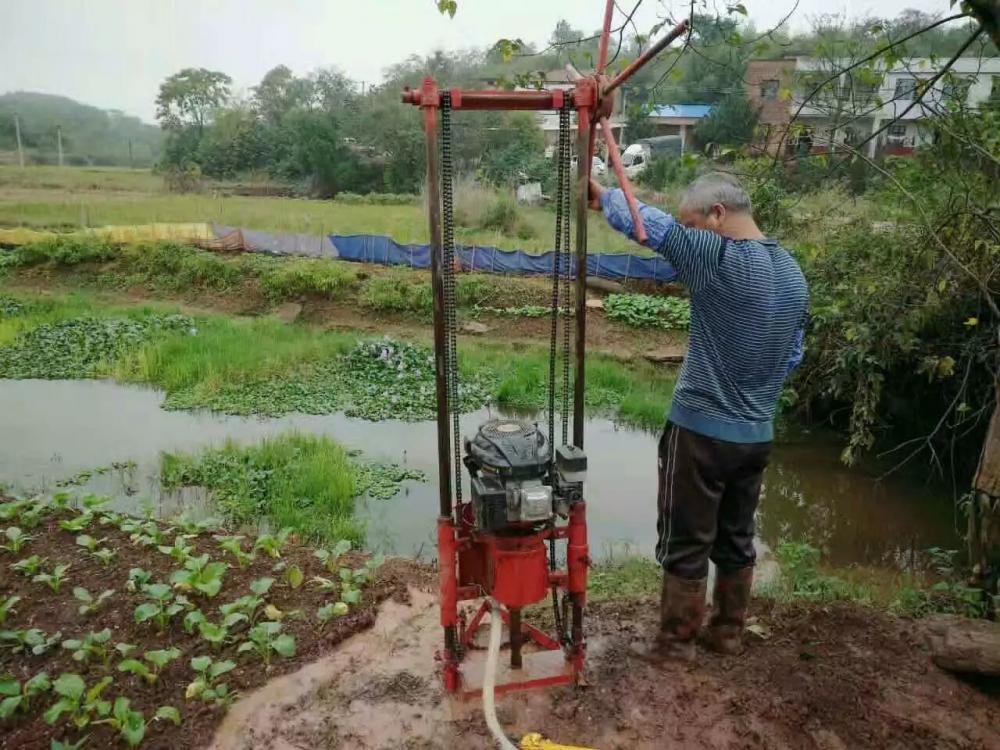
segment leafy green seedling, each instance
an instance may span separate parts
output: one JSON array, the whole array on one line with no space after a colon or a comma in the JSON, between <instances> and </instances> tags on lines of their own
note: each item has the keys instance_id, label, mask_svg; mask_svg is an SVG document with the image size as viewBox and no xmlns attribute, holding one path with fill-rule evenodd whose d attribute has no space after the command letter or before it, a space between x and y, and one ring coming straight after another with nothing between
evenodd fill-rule
<instances>
[{"instance_id":1,"label":"leafy green seedling","mask_svg":"<svg viewBox=\"0 0 1000 750\"><path fill-rule=\"evenodd\" d=\"M330 620L344 616L349 613L349 607L347 603L343 602L338 602L334 603L328 603L319 608L316 614L319 621L321 630Z\"/></svg>"},{"instance_id":2,"label":"leafy green seedling","mask_svg":"<svg viewBox=\"0 0 1000 750\"><path fill-rule=\"evenodd\" d=\"M137 747L142 741L145 735L146 727L146 722L142 713L131 709L129 698L119 697L115 700L109 717L94 722L94 724L107 724L116 730L129 747Z\"/></svg>"},{"instance_id":3,"label":"leafy green seedling","mask_svg":"<svg viewBox=\"0 0 1000 750\"><path fill-rule=\"evenodd\" d=\"M240 568L244 567L253 559L253 555L243 550L242 543L245 537L240 535L234 535L230 536L216 536L215 538L219 543L219 549L232 555Z\"/></svg>"},{"instance_id":4,"label":"leafy green seedling","mask_svg":"<svg viewBox=\"0 0 1000 750\"><path fill-rule=\"evenodd\" d=\"M295 530L287 526L274 534L265 534L258 537L252 549L261 551L273 558L280 558L282 549Z\"/></svg>"},{"instance_id":5,"label":"leafy green seedling","mask_svg":"<svg viewBox=\"0 0 1000 750\"><path fill-rule=\"evenodd\" d=\"M251 628L248 634L248 640L240 644L237 650L238 653L253 652L262 660L266 667L270 666L272 655L276 654L288 658L295 655L295 640L293 636L282 632L282 623L273 621L265 621Z\"/></svg>"},{"instance_id":6,"label":"leafy green seedling","mask_svg":"<svg viewBox=\"0 0 1000 750\"><path fill-rule=\"evenodd\" d=\"M61 564L55 566L51 573L40 573L35 575L32 579L33 582L46 584L54 593L58 593L63 582L66 578L66 574L70 566L69 564Z\"/></svg>"},{"instance_id":7,"label":"leafy green seedling","mask_svg":"<svg viewBox=\"0 0 1000 750\"><path fill-rule=\"evenodd\" d=\"M318 590L324 593L334 593L338 588L338 584L330 579L319 576L315 576L309 581L316 586Z\"/></svg>"},{"instance_id":8,"label":"leafy green seedling","mask_svg":"<svg viewBox=\"0 0 1000 750\"><path fill-rule=\"evenodd\" d=\"M183 563L191 557L195 549L188 541L188 537L181 535L176 536L172 546L162 545L158 546L158 550L162 553L168 555L177 562Z\"/></svg>"},{"instance_id":9,"label":"leafy green seedling","mask_svg":"<svg viewBox=\"0 0 1000 750\"><path fill-rule=\"evenodd\" d=\"M63 673L53 683L52 688L59 698L43 715L44 721L50 725L55 724L63 714L68 714L71 721L78 730L83 729L99 717L107 716L111 709L110 702L101 698L101 694L112 681L110 676L104 677L88 690L80 675L73 673Z\"/></svg>"},{"instance_id":10,"label":"leafy green seedling","mask_svg":"<svg viewBox=\"0 0 1000 750\"><path fill-rule=\"evenodd\" d=\"M144 546L160 546L164 544L166 532L154 521L148 520L140 525L137 530L131 533L130 539L134 544L138 544Z\"/></svg>"},{"instance_id":11,"label":"leafy green seedling","mask_svg":"<svg viewBox=\"0 0 1000 750\"><path fill-rule=\"evenodd\" d=\"M115 645L115 650L124 658L128 658L136 651L138 647L132 644L122 642Z\"/></svg>"},{"instance_id":12,"label":"leafy green seedling","mask_svg":"<svg viewBox=\"0 0 1000 750\"><path fill-rule=\"evenodd\" d=\"M232 702L236 693L231 692L225 683L218 683L219 678L236 667L236 663L230 660L216 661L207 655L191 658L190 665L198 676L186 687L185 698L189 700L197 698L207 702L213 702L217 705L227 705Z\"/></svg>"},{"instance_id":13,"label":"leafy green seedling","mask_svg":"<svg viewBox=\"0 0 1000 750\"><path fill-rule=\"evenodd\" d=\"M34 656L42 655L60 641L61 631L48 638L40 629L32 628L33 629L12 631L8 630L0 631L0 645L9 649L13 654L30 652Z\"/></svg>"},{"instance_id":14,"label":"leafy green seedling","mask_svg":"<svg viewBox=\"0 0 1000 750\"><path fill-rule=\"evenodd\" d=\"M98 611L105 601L112 597L115 592L109 589L104 591L95 598L88 590L82 587L73 587L73 597L82 603L78 606L78 613L82 616L88 616Z\"/></svg>"},{"instance_id":15,"label":"leafy green seedling","mask_svg":"<svg viewBox=\"0 0 1000 750\"><path fill-rule=\"evenodd\" d=\"M146 586L151 583L152 575L149 571L136 567L130 569L126 586L127 590L131 592L141 591Z\"/></svg>"},{"instance_id":16,"label":"leafy green seedling","mask_svg":"<svg viewBox=\"0 0 1000 750\"><path fill-rule=\"evenodd\" d=\"M92 513L102 508L112 502L112 498L108 496L102 496L90 493L88 493L81 498L80 502L87 513Z\"/></svg>"},{"instance_id":17,"label":"leafy green seedling","mask_svg":"<svg viewBox=\"0 0 1000 750\"><path fill-rule=\"evenodd\" d=\"M110 639L111 631L108 627L101 631L88 633L83 639L74 639L63 641L62 647L73 652L72 656L75 661L87 663L93 656L106 665L109 657L109 652L106 645Z\"/></svg>"},{"instance_id":18,"label":"leafy green seedling","mask_svg":"<svg viewBox=\"0 0 1000 750\"><path fill-rule=\"evenodd\" d=\"M205 554L198 557L192 557L185 560L183 570L175 571L171 576L170 581L178 589L186 592L195 591L211 598L217 595L221 589L224 574L228 567L227 563L219 562L209 562L209 556Z\"/></svg>"},{"instance_id":19,"label":"leafy green seedling","mask_svg":"<svg viewBox=\"0 0 1000 750\"><path fill-rule=\"evenodd\" d=\"M93 553L94 557L105 566L109 566L116 556L117 554L116 550L104 547L99 549Z\"/></svg>"},{"instance_id":20,"label":"leafy green seedling","mask_svg":"<svg viewBox=\"0 0 1000 750\"><path fill-rule=\"evenodd\" d=\"M183 627L186 633L193 634L199 624L207 621L200 609L193 609L186 614L183 620Z\"/></svg>"},{"instance_id":21,"label":"leafy green seedling","mask_svg":"<svg viewBox=\"0 0 1000 750\"><path fill-rule=\"evenodd\" d=\"M251 591L256 595L262 597L269 592L274 583L274 579L270 577L261 577L251 582L250 587Z\"/></svg>"},{"instance_id":22,"label":"leafy green seedling","mask_svg":"<svg viewBox=\"0 0 1000 750\"><path fill-rule=\"evenodd\" d=\"M316 550L314 554L331 573L336 573L342 556L351 550L353 544L348 540L340 540L331 550L321 549Z\"/></svg>"},{"instance_id":23,"label":"leafy green seedling","mask_svg":"<svg viewBox=\"0 0 1000 750\"><path fill-rule=\"evenodd\" d=\"M86 549L92 553L96 551L106 539L101 539L99 540L87 534L81 534L76 539L76 544Z\"/></svg>"},{"instance_id":24,"label":"leafy green seedling","mask_svg":"<svg viewBox=\"0 0 1000 750\"><path fill-rule=\"evenodd\" d=\"M209 518L202 520L195 520L191 518L186 514L182 514L172 520L172 523L178 527L186 534L192 536L196 536L207 531L214 529L219 528L220 524L219 520L214 518Z\"/></svg>"},{"instance_id":25,"label":"leafy green seedling","mask_svg":"<svg viewBox=\"0 0 1000 750\"><path fill-rule=\"evenodd\" d=\"M217 624L212 623L206 620L198 624L199 633L204 640L210 644L214 648L219 649L225 644L229 634L229 627L225 623Z\"/></svg>"},{"instance_id":26,"label":"leafy green seedling","mask_svg":"<svg viewBox=\"0 0 1000 750\"><path fill-rule=\"evenodd\" d=\"M157 721L167 720L172 722L176 725L179 726L181 722L181 715L178 709L172 706L166 705L158 707L153 719Z\"/></svg>"},{"instance_id":27,"label":"leafy green seedling","mask_svg":"<svg viewBox=\"0 0 1000 750\"><path fill-rule=\"evenodd\" d=\"M23 498L0 503L0 520L5 521L10 521L18 517L22 512L26 508L31 504L31 499Z\"/></svg>"},{"instance_id":28,"label":"leafy green seedling","mask_svg":"<svg viewBox=\"0 0 1000 750\"><path fill-rule=\"evenodd\" d=\"M20 573L26 577L32 577L37 574L47 559L34 554L29 557L18 561L10 566L12 570Z\"/></svg>"},{"instance_id":29,"label":"leafy green seedling","mask_svg":"<svg viewBox=\"0 0 1000 750\"><path fill-rule=\"evenodd\" d=\"M68 509L73 499L73 494L65 491L53 493L51 498L51 502L54 508L59 511L64 511Z\"/></svg>"},{"instance_id":30,"label":"leafy green seedling","mask_svg":"<svg viewBox=\"0 0 1000 750\"><path fill-rule=\"evenodd\" d=\"M134 611L134 618L137 624L151 620L155 622L161 632L165 631L168 624L172 618L181 612L189 608L190 604L185 596L180 595L174 596L170 587L165 584L151 584L144 587L143 592L149 600L137 606Z\"/></svg>"},{"instance_id":31,"label":"leafy green seedling","mask_svg":"<svg viewBox=\"0 0 1000 750\"><path fill-rule=\"evenodd\" d=\"M48 690L52 685L46 672L40 672L22 685L22 684L10 675L0 675L0 720L6 720L19 710L25 712L29 710L32 699L36 696Z\"/></svg>"},{"instance_id":32,"label":"leafy green seedling","mask_svg":"<svg viewBox=\"0 0 1000 750\"><path fill-rule=\"evenodd\" d=\"M165 667L172 661L178 658L181 654L180 650L175 648L164 650L146 651L143 656L148 665L136 659L126 659L118 665L118 671L134 674L141 677L151 684L156 682Z\"/></svg>"},{"instance_id":33,"label":"leafy green seedling","mask_svg":"<svg viewBox=\"0 0 1000 750\"><path fill-rule=\"evenodd\" d=\"M59 522L60 529L73 533L78 533L88 528L93 519L93 515L88 513L83 513L71 519L65 519Z\"/></svg>"},{"instance_id":34,"label":"leafy green seedling","mask_svg":"<svg viewBox=\"0 0 1000 750\"><path fill-rule=\"evenodd\" d=\"M90 735L86 735L75 742L67 740L62 740L52 739L50 743L50 750L82 750Z\"/></svg>"},{"instance_id":35,"label":"leafy green seedling","mask_svg":"<svg viewBox=\"0 0 1000 750\"><path fill-rule=\"evenodd\" d=\"M283 576L285 581L292 589L296 589L301 586L304 580L304 575L301 569L298 565L290 565L285 571Z\"/></svg>"},{"instance_id":36,"label":"leafy green seedling","mask_svg":"<svg viewBox=\"0 0 1000 750\"><path fill-rule=\"evenodd\" d=\"M15 554L19 553L26 543L33 539L33 536L25 534L18 526L7 527L4 533L4 537L6 540L6 544L0 544L0 549Z\"/></svg>"},{"instance_id":37,"label":"leafy green seedling","mask_svg":"<svg viewBox=\"0 0 1000 750\"><path fill-rule=\"evenodd\" d=\"M0 596L0 626L4 623L8 615L14 612L14 606L23 599L19 596L14 595L7 597Z\"/></svg>"}]
</instances>

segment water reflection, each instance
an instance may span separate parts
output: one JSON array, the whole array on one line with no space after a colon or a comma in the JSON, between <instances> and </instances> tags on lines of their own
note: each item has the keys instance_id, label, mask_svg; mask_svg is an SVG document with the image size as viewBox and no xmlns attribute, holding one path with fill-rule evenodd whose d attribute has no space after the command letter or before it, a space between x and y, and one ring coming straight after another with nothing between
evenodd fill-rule
<instances>
[{"instance_id":1,"label":"water reflection","mask_svg":"<svg viewBox=\"0 0 1000 750\"><path fill-rule=\"evenodd\" d=\"M294 415L273 419L243 418L199 412L169 412L161 409L162 394L153 390L99 381L0 381L0 481L15 490L54 489L57 481L114 461L135 461L135 469L96 475L85 484L86 489L114 495L119 509L140 510L148 507L165 516L190 508L207 512L202 494L194 490L166 493L159 486L158 468L160 451L194 450L233 438L251 442L292 429L332 437L378 461L393 461L424 470L433 481L436 470L434 423L367 422L338 415ZM930 487L897 476L878 484L872 476L840 466L836 444L816 436L777 445L767 475L758 526L764 552L784 538L809 539L821 546L833 563L908 567L917 551L932 546L958 546L948 494L941 487ZM587 490L591 547L598 558L623 549L649 553L655 541L656 434L622 427L607 419L590 419L585 430L589 467ZM391 553L430 556L434 551L434 522L437 506L435 482L406 482L400 494L390 500L359 500L359 513L367 522L369 543ZM462 434L471 434L492 412L485 410L462 417Z\"/></svg>"}]
</instances>

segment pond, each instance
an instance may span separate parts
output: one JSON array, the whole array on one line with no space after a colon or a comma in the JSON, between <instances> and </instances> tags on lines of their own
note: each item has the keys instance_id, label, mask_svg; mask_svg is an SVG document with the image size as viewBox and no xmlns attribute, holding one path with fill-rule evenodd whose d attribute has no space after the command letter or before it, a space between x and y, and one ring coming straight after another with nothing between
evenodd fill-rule
<instances>
[{"instance_id":1,"label":"pond","mask_svg":"<svg viewBox=\"0 0 1000 750\"><path fill-rule=\"evenodd\" d=\"M437 511L435 423L371 422L338 415L296 415L267 419L161 409L162 393L151 389L93 380L0 380L0 483L14 491L53 490L59 481L113 462L135 464L91 477L81 488L115 496L118 509L140 511L149 506L162 515L172 515L186 508L204 516L210 511L201 492L162 492L158 481L160 451L191 451L233 439L250 442L291 430L329 436L373 461L398 463L425 471L428 482L406 482L399 494L389 500L358 499L358 514L367 521L369 546L388 553L432 557L435 550L434 524ZM837 444L829 435L802 435L783 439L774 447L757 522L762 553L784 539L810 540L824 551L827 560L836 565L860 564L904 570L918 564L921 552L931 546L958 548L960 539L948 489L896 475L879 482L875 475L840 465ZM586 488L591 546L596 558L628 552L650 554L655 540L656 434L623 427L607 419L594 418L587 421L585 438L589 464ZM482 421L498 413L482 410L462 417L462 435L470 435Z\"/></svg>"}]
</instances>

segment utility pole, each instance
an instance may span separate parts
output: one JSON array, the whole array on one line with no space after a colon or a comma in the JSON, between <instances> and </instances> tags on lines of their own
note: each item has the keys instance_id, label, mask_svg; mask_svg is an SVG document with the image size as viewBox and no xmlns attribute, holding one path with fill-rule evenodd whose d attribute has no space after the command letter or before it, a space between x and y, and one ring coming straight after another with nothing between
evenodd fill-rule
<instances>
[{"instance_id":1,"label":"utility pole","mask_svg":"<svg viewBox=\"0 0 1000 750\"><path fill-rule=\"evenodd\" d=\"M61 126L57 126L57 135L58 157L58 163L59 167L62 167L64 163L63 152L62 137L61 130Z\"/></svg>"},{"instance_id":2,"label":"utility pole","mask_svg":"<svg viewBox=\"0 0 1000 750\"><path fill-rule=\"evenodd\" d=\"M22 169L24 166L24 157L21 136L19 116L15 114L15 124L16 140L19 158L19 164Z\"/></svg>"}]
</instances>

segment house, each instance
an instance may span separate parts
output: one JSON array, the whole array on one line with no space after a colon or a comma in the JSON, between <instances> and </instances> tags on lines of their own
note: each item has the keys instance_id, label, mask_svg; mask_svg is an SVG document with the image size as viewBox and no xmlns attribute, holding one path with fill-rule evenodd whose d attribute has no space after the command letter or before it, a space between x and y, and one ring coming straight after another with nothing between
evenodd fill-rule
<instances>
[{"instance_id":1,"label":"house","mask_svg":"<svg viewBox=\"0 0 1000 750\"><path fill-rule=\"evenodd\" d=\"M540 112L538 116L539 125L543 132L545 140L546 156L552 156L558 142L559 120L559 113L549 112ZM569 91L575 87L575 83L569 72L564 69L555 69L545 74L544 87L547 89ZM609 121L613 135L618 143L621 143L625 133L625 120L623 102L623 97L618 93L615 103L615 111ZM570 127L573 132L576 127L576 114L574 110L570 116ZM603 141L599 136L599 151L603 157L605 151ZM596 127L600 131L600 124Z\"/></svg>"},{"instance_id":2,"label":"house","mask_svg":"<svg viewBox=\"0 0 1000 750\"><path fill-rule=\"evenodd\" d=\"M836 71L847 68L853 61L795 57L776 60L750 61L745 79L747 97L759 111L758 147L772 155L780 147L787 153L822 153L864 142L891 121L891 125L865 144L864 149L869 158L878 154L907 155L932 137L925 123L948 103L957 101L973 109L988 101L1000 101L1000 58L963 57L956 60L949 73L936 82L920 103L913 104L917 91L938 73L940 63L926 58L911 58L898 61L891 66L858 67L823 86L806 102L807 96ZM797 111L796 125L788 130Z\"/></svg>"},{"instance_id":3,"label":"house","mask_svg":"<svg viewBox=\"0 0 1000 750\"><path fill-rule=\"evenodd\" d=\"M679 135L681 139L682 153L688 140L689 131L711 112L711 105L695 104L679 104L675 105L662 105L655 108L649 115L650 121L655 125L655 136L672 135Z\"/></svg>"}]
</instances>

